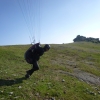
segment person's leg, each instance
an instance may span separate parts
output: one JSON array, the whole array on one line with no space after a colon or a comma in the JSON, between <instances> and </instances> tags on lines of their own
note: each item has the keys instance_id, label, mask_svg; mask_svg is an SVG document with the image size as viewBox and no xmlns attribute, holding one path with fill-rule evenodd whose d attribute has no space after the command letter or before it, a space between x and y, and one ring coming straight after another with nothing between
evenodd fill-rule
<instances>
[{"instance_id":1,"label":"person's leg","mask_svg":"<svg viewBox=\"0 0 100 100\"><path fill-rule=\"evenodd\" d=\"M34 63L33 61L33 65L32 69L28 70L26 76L24 77L28 78L32 75L34 71L39 70L38 62L36 60Z\"/></svg>"},{"instance_id":2,"label":"person's leg","mask_svg":"<svg viewBox=\"0 0 100 100\"><path fill-rule=\"evenodd\" d=\"M36 60L33 64L33 69L34 71L39 70L39 66L37 61Z\"/></svg>"}]
</instances>

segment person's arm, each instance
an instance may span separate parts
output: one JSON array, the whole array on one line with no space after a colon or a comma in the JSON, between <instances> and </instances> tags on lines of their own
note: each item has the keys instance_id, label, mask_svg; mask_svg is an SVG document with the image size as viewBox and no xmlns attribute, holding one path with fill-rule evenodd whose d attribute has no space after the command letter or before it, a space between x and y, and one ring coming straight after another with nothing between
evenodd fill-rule
<instances>
[{"instance_id":1,"label":"person's arm","mask_svg":"<svg viewBox=\"0 0 100 100\"><path fill-rule=\"evenodd\" d=\"M38 47L37 50L37 54L40 56L42 56L44 52L44 49L42 47Z\"/></svg>"}]
</instances>

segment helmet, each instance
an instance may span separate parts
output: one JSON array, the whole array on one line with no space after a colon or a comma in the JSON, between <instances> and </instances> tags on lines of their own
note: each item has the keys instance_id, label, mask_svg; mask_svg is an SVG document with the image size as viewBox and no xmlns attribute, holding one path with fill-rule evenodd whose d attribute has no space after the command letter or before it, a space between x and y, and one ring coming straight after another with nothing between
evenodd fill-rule
<instances>
[{"instance_id":1,"label":"helmet","mask_svg":"<svg viewBox=\"0 0 100 100\"><path fill-rule=\"evenodd\" d=\"M50 49L50 45L48 44L47 43L44 47L44 50L49 50Z\"/></svg>"}]
</instances>

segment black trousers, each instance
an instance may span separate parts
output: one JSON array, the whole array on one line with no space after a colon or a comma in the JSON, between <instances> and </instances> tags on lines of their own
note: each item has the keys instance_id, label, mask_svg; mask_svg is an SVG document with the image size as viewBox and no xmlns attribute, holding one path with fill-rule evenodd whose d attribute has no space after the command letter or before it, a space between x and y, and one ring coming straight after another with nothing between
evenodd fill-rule
<instances>
[{"instance_id":1,"label":"black trousers","mask_svg":"<svg viewBox=\"0 0 100 100\"><path fill-rule=\"evenodd\" d=\"M32 69L31 69L26 72L30 75L32 75L34 71L39 70L38 62L36 60L35 62L34 60L33 65Z\"/></svg>"},{"instance_id":2,"label":"black trousers","mask_svg":"<svg viewBox=\"0 0 100 100\"><path fill-rule=\"evenodd\" d=\"M26 62L33 65L33 67L29 70L26 72L30 75L32 75L33 72L37 70L39 70L38 62L37 62L32 53L30 50L26 51L25 56L25 58Z\"/></svg>"}]
</instances>

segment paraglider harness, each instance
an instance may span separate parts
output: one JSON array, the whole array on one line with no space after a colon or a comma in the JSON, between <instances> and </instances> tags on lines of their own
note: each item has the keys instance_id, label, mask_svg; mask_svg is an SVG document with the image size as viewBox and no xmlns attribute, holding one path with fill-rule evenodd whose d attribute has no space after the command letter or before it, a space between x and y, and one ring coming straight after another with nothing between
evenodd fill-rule
<instances>
[{"instance_id":1,"label":"paraglider harness","mask_svg":"<svg viewBox=\"0 0 100 100\"><path fill-rule=\"evenodd\" d=\"M32 64L33 64L33 60L35 60L33 56L34 56L33 53L34 55L34 50L41 44L39 43L33 45L26 51L24 56L27 63Z\"/></svg>"}]
</instances>

